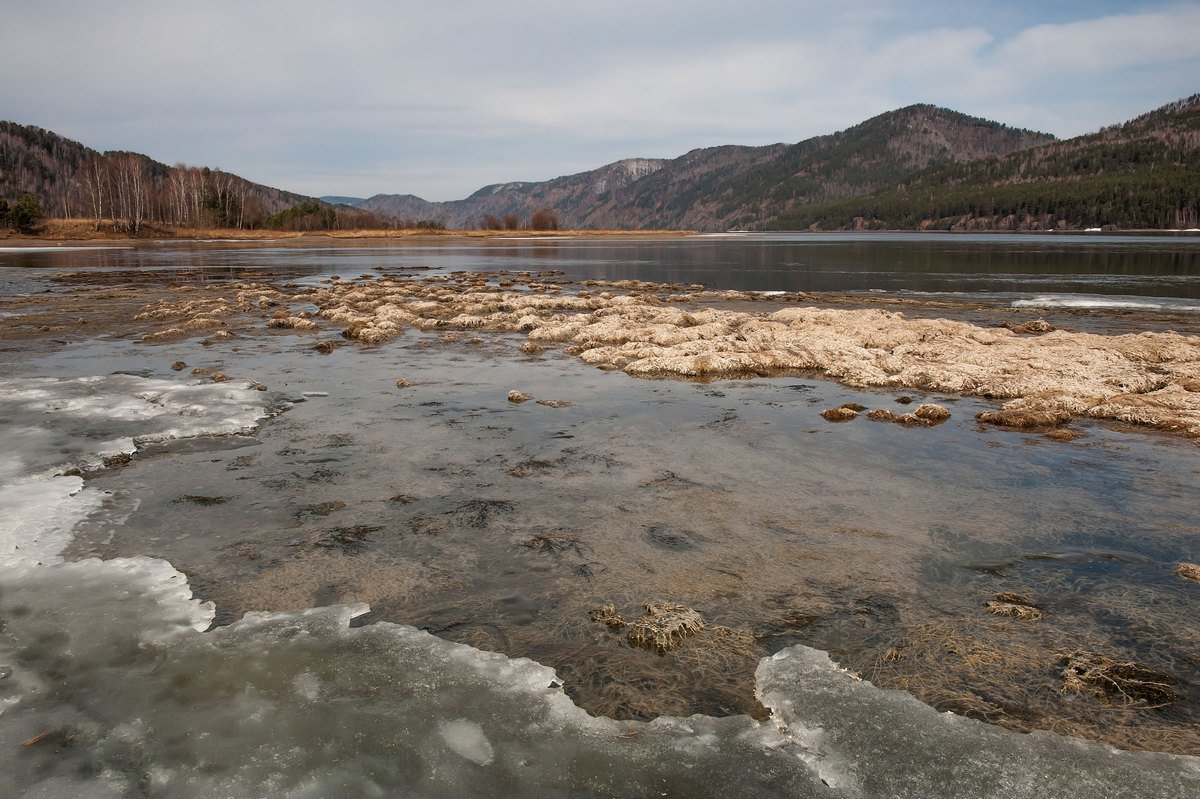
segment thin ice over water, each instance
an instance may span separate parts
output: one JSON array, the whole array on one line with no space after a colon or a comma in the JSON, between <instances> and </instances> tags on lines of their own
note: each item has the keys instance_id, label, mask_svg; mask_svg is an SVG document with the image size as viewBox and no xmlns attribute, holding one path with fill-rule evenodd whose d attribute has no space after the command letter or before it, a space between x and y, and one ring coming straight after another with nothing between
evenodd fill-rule
<instances>
[{"instance_id":1,"label":"thin ice over water","mask_svg":"<svg viewBox=\"0 0 1200 799\"><path fill-rule=\"evenodd\" d=\"M933 710L904 692L882 691L836 667L823 652L797 645L762 661L757 676L759 697L775 716L761 723L744 716L661 718L647 724L591 717L566 698L551 668L449 642L413 628L384 622L350 626L367 607L347 605L284 613L253 613L231 626L204 632L214 609L191 598L185 577L161 559L133 558L8 569L0 573L0 613L8 621L0 643L0 661L13 671L0 685L0 771L24 795L45 795L71 784L78 795L202 797L225 796L475 796L777 796L1170 797L1200 793L1200 760L1181 756L1127 752L1044 733L1025 735Z\"/></svg>"}]
</instances>

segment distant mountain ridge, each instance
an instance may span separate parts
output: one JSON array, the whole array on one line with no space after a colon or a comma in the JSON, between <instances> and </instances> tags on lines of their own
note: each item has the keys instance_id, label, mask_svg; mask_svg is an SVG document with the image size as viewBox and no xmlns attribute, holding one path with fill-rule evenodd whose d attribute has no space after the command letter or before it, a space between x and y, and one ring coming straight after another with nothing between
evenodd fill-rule
<instances>
[{"instance_id":1,"label":"distant mountain ridge","mask_svg":"<svg viewBox=\"0 0 1200 799\"><path fill-rule=\"evenodd\" d=\"M1200 93L1163 106L1122 124L1109 126L1090 134L968 162L929 168L870 194L785 209L759 227L766 229L867 229L1030 230L1106 227L1153 229L1187 229L1200 227Z\"/></svg>"},{"instance_id":2,"label":"distant mountain ridge","mask_svg":"<svg viewBox=\"0 0 1200 799\"><path fill-rule=\"evenodd\" d=\"M779 144L754 147L731 145L698 149L674 159L626 159L593 170L546 181L496 184L484 187L463 200L435 203L410 195L377 195L354 205L374 213L399 217L439 219L451 227L474 226L484 215L529 214L541 206L555 211L566 228L722 230L737 226L754 226L793 206L867 194L931 166L952 164L1003 154L1054 141L1054 137L924 104L887 112L838 133L815 137L793 145Z\"/></svg>"},{"instance_id":3,"label":"distant mountain ridge","mask_svg":"<svg viewBox=\"0 0 1200 799\"><path fill-rule=\"evenodd\" d=\"M0 121L0 199L14 199L27 192L36 194L48 216L102 219L137 230L138 218L191 227L280 227L299 230L410 224L472 229L488 218L529 218L541 208L554 211L562 228L659 230L952 229L1000 230L1099 227L1200 228L1200 95L1194 95L1122 123L1068 141L923 103L890 111L839 132L790 144L702 147L673 159L633 158L546 181L486 185L461 201L431 202L410 194L382 194L367 198L332 196L316 199L262 185L219 170L163 164L138 153L97 151L41 128Z\"/></svg>"}]
</instances>

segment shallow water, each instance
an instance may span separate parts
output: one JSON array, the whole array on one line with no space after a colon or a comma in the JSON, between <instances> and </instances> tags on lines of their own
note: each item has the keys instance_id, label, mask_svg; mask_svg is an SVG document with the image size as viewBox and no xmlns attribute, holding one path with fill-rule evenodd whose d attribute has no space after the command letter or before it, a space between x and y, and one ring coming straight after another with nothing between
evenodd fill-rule
<instances>
[{"instance_id":1,"label":"shallow water","mask_svg":"<svg viewBox=\"0 0 1200 799\"><path fill-rule=\"evenodd\" d=\"M42 248L20 252L0 251L0 274L4 267L201 270L210 277L248 271L285 269L290 273L352 276L364 271L422 266L444 271L563 270L573 279L645 279L663 282L702 283L716 288L755 291L864 292L872 291L959 295L991 295L1006 302L1046 294L1085 294L1200 299L1200 236L1014 235L976 234L764 234L656 239L557 238L497 240L432 239L400 241L336 240L325 246L284 241L255 243L183 244L176 242L60 252Z\"/></svg>"},{"instance_id":2,"label":"shallow water","mask_svg":"<svg viewBox=\"0 0 1200 799\"><path fill-rule=\"evenodd\" d=\"M104 499L76 528L66 558L160 557L182 572L198 598L215 601L217 624L230 624L249 611L289 611L345 603L368 603L372 612L354 623L384 620L429 630L441 638L552 666L572 700L591 713L643 720L661 716L763 714L755 674L763 657L797 643L815 647L882 686L904 687L933 706L1020 728L1051 728L1135 747L1198 753L1198 587L1171 574L1177 562L1198 560L1200 465L1193 441L1083 422L1074 444L976 426L974 413L993 406L981 400L911 394L949 407L951 420L928 430L868 422L827 424L819 410L847 402L898 409L896 392L859 392L810 376L696 383L640 380L594 369L557 350L526 356L520 335L460 337L414 332L379 347L342 346L323 356L311 344L336 332L300 335L263 332L250 341L151 343L74 334L66 345L11 347L1 370L8 381L137 373L112 384L114 399L139 380L194 381L168 368L176 360L270 387L255 400L265 412L285 408L247 436L143 442L131 462L83 474L90 498ZM1091 696L1061 693L1059 653L1076 648L1136 660L1175 678L1181 698L1165 708L1116 707ZM677 602L699 610L711 627L665 655L631 645L588 614L608 602L630 620L650 601ZM235 257L295 275L355 274L393 264L393 248L212 252L218 276ZM46 454L32 431L69 432L63 416L9 402L0 434L24 450ZM1032 596L1047 613L1037 624L993 616L983 606L1001 591ZM157 265L214 275L202 248L161 252ZM572 404L561 408L507 402L512 389ZM457 726L447 734L470 753L481 751L474 728ZM403 264L448 266L422 249ZM97 412L96 441L118 436Z\"/></svg>"}]
</instances>

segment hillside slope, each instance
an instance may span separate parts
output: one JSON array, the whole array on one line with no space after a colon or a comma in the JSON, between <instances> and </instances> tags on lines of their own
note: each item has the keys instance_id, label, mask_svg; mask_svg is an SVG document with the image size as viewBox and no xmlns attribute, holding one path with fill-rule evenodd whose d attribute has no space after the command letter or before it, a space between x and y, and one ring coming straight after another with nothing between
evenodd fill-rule
<instances>
[{"instance_id":1,"label":"hillside slope","mask_svg":"<svg viewBox=\"0 0 1200 799\"><path fill-rule=\"evenodd\" d=\"M486 214L500 216L511 212L526 217L539 207L556 210L565 228L723 230L733 226L752 226L796 205L865 194L895 183L932 165L943 165L1002 154L1052 141L1053 137L927 105L914 105L878 116L839 133L812 138L793 145L779 144L755 147L729 145L694 150L675 159L628 159L590 171L538 183L511 183L488 186L461 200L432 204L411 195L376 195L357 207L394 216L440 219L453 228L475 224Z\"/></svg>"},{"instance_id":2,"label":"hillside slope","mask_svg":"<svg viewBox=\"0 0 1200 799\"><path fill-rule=\"evenodd\" d=\"M930 168L869 195L785 209L758 227L762 229L845 229L849 228L930 229L1079 229L1109 226L1127 228L1200 228L1200 93L1091 134L966 163Z\"/></svg>"},{"instance_id":3,"label":"hillside slope","mask_svg":"<svg viewBox=\"0 0 1200 799\"><path fill-rule=\"evenodd\" d=\"M231 173L205 168L167 165L135 152L101 152L42 128L0 120L0 198L13 199L30 192L37 197L46 216L113 220L135 232L144 222L161 222L174 225L210 227L253 227L270 215L312 199L252 182Z\"/></svg>"}]
</instances>

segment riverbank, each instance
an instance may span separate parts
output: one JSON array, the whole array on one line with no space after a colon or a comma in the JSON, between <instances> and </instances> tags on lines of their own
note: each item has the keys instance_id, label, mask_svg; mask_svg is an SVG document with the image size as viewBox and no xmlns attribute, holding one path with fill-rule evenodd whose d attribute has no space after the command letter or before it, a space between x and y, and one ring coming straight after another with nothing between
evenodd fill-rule
<instances>
[{"instance_id":1,"label":"riverbank","mask_svg":"<svg viewBox=\"0 0 1200 799\"><path fill-rule=\"evenodd\" d=\"M570 230L537 231L531 230L453 230L421 228L399 229L371 229L308 231L252 230L232 228L196 228L146 224L137 235L115 229L111 222L103 222L98 230L90 220L53 219L42 222L40 231L30 234L19 234L0 229L0 242L7 246L36 246L51 242L64 244L79 243L114 242L130 243L165 240L183 241L241 241L250 242L266 240L310 241L367 239L374 240L459 237L475 239L541 239L561 237L613 237L630 238L698 236L692 231Z\"/></svg>"}]
</instances>

